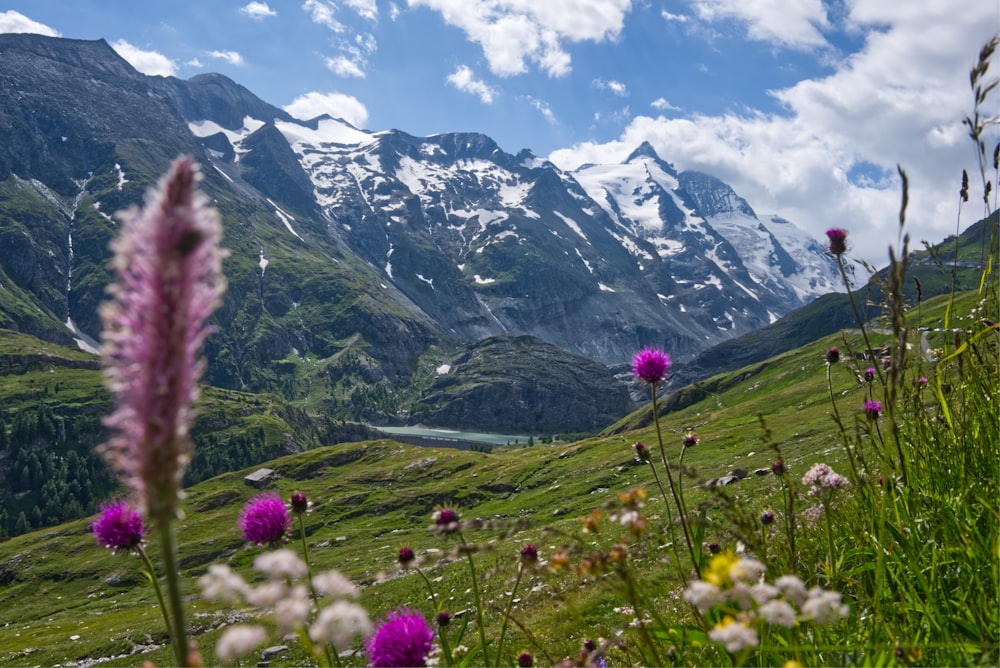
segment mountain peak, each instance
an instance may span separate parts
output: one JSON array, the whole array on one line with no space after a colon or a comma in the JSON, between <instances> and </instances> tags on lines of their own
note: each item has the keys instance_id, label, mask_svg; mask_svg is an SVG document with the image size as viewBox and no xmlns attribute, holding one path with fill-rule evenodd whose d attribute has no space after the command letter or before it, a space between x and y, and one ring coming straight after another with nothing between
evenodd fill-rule
<instances>
[{"instance_id":1,"label":"mountain peak","mask_svg":"<svg viewBox=\"0 0 1000 668\"><path fill-rule=\"evenodd\" d=\"M653 146L647 141L643 141L628 157L623 164L627 164L642 159L651 159L665 171L672 176L676 177L677 173L673 165L663 160L658 154Z\"/></svg>"}]
</instances>

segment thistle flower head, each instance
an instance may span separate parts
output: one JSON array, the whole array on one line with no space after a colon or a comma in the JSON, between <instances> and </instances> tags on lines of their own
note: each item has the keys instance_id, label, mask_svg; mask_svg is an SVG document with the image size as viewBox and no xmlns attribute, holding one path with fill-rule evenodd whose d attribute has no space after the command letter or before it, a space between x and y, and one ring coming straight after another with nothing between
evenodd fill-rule
<instances>
[{"instance_id":1,"label":"thistle flower head","mask_svg":"<svg viewBox=\"0 0 1000 668\"><path fill-rule=\"evenodd\" d=\"M873 367L868 367L865 371L863 375L864 381L870 383L874 380L876 373L876 369Z\"/></svg>"},{"instance_id":2,"label":"thistle flower head","mask_svg":"<svg viewBox=\"0 0 1000 668\"><path fill-rule=\"evenodd\" d=\"M523 652L518 655L517 662L518 668L532 668L534 665L534 660L532 655L528 652Z\"/></svg>"},{"instance_id":3,"label":"thistle flower head","mask_svg":"<svg viewBox=\"0 0 1000 668\"><path fill-rule=\"evenodd\" d=\"M400 608L388 614L378 627L375 633L364 645L369 658L369 665L375 667L401 667L424 666L433 645L434 632L422 615L407 608Z\"/></svg>"},{"instance_id":4,"label":"thistle flower head","mask_svg":"<svg viewBox=\"0 0 1000 668\"><path fill-rule=\"evenodd\" d=\"M437 619L438 626L448 626L451 621L451 616L449 612L445 611L438 612Z\"/></svg>"},{"instance_id":5,"label":"thistle flower head","mask_svg":"<svg viewBox=\"0 0 1000 668\"><path fill-rule=\"evenodd\" d=\"M874 420L880 416L882 410L882 406L881 402L872 400L867 400L863 406L863 411L869 418Z\"/></svg>"},{"instance_id":6,"label":"thistle flower head","mask_svg":"<svg viewBox=\"0 0 1000 668\"><path fill-rule=\"evenodd\" d=\"M144 539L146 530L144 518L139 512L122 501L102 504L99 509L101 513L91 522L91 529L99 545L111 549L113 553L128 552L141 547Z\"/></svg>"},{"instance_id":7,"label":"thistle flower head","mask_svg":"<svg viewBox=\"0 0 1000 668\"><path fill-rule=\"evenodd\" d=\"M835 364L839 361L840 357L840 353L839 348L835 347L831 347L826 354L826 359L829 364Z\"/></svg>"},{"instance_id":8,"label":"thistle flower head","mask_svg":"<svg viewBox=\"0 0 1000 668\"><path fill-rule=\"evenodd\" d=\"M527 565L532 565L538 562L538 552L536 546L532 543L526 543L521 549L520 554L521 562Z\"/></svg>"},{"instance_id":9,"label":"thistle flower head","mask_svg":"<svg viewBox=\"0 0 1000 668\"><path fill-rule=\"evenodd\" d=\"M684 435L683 440L683 447L692 447L696 446L699 442L699 438L695 432L689 432Z\"/></svg>"},{"instance_id":10,"label":"thistle flower head","mask_svg":"<svg viewBox=\"0 0 1000 668\"><path fill-rule=\"evenodd\" d=\"M309 509L309 503L306 496L303 492L297 491L291 494L290 501L292 512L296 514L303 514Z\"/></svg>"},{"instance_id":11,"label":"thistle flower head","mask_svg":"<svg viewBox=\"0 0 1000 668\"><path fill-rule=\"evenodd\" d=\"M196 189L201 174L190 156L177 159L155 189L149 190L143 210L136 208L117 214L122 222L120 235L110 244L114 255L110 265L116 276L107 291L112 299L101 306L104 380L117 405L104 422L113 434L100 451L135 495L140 508L155 523L170 522L176 515L182 475L191 454L189 430L198 393L197 383L205 367L198 350L211 329L205 323L218 304L226 284L220 268L224 253L219 247L222 233L217 213L207 206L207 198Z\"/></svg>"},{"instance_id":12,"label":"thistle flower head","mask_svg":"<svg viewBox=\"0 0 1000 668\"><path fill-rule=\"evenodd\" d=\"M847 249L846 243L847 231L840 228L829 228L826 232L829 242L829 252L834 255L842 255Z\"/></svg>"},{"instance_id":13,"label":"thistle flower head","mask_svg":"<svg viewBox=\"0 0 1000 668\"><path fill-rule=\"evenodd\" d=\"M643 462L649 462L651 459L651 455L649 449L641 442L637 442L633 445L638 459Z\"/></svg>"},{"instance_id":14,"label":"thistle flower head","mask_svg":"<svg viewBox=\"0 0 1000 668\"><path fill-rule=\"evenodd\" d=\"M771 525L774 521L774 515L772 511L764 511L761 515L760 520L763 525Z\"/></svg>"},{"instance_id":15,"label":"thistle flower head","mask_svg":"<svg viewBox=\"0 0 1000 668\"><path fill-rule=\"evenodd\" d=\"M290 525L290 517L287 509L279 496L274 493L264 493L249 500L244 507L240 514L238 525L245 540L260 545L274 543L282 539Z\"/></svg>"},{"instance_id":16,"label":"thistle flower head","mask_svg":"<svg viewBox=\"0 0 1000 668\"><path fill-rule=\"evenodd\" d=\"M772 473L777 476L782 476L786 473L786 468L784 462L780 460L776 460L771 466Z\"/></svg>"},{"instance_id":17,"label":"thistle flower head","mask_svg":"<svg viewBox=\"0 0 1000 668\"><path fill-rule=\"evenodd\" d=\"M404 567L406 567L415 560L415 554L411 547L405 546L398 551L398 562Z\"/></svg>"},{"instance_id":18,"label":"thistle flower head","mask_svg":"<svg viewBox=\"0 0 1000 668\"><path fill-rule=\"evenodd\" d=\"M447 507L443 507L438 509L433 513L432 518L434 523L434 527L437 531L445 533L451 533L459 529L459 523L460 519L458 514L454 509Z\"/></svg>"},{"instance_id":19,"label":"thistle flower head","mask_svg":"<svg viewBox=\"0 0 1000 668\"><path fill-rule=\"evenodd\" d=\"M671 366L671 360L667 353L657 348L647 347L635 354L632 360L632 371L636 379L651 385L656 385L664 379Z\"/></svg>"}]
</instances>

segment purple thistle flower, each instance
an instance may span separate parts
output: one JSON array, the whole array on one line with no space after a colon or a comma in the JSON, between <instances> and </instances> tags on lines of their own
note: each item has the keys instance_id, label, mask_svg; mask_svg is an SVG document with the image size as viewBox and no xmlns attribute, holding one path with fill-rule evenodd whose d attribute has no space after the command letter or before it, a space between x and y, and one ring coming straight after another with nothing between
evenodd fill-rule
<instances>
[{"instance_id":1,"label":"purple thistle flower","mask_svg":"<svg viewBox=\"0 0 1000 668\"><path fill-rule=\"evenodd\" d=\"M437 622L439 626L446 626L450 624L451 619L451 615L447 611L443 611L438 613L437 618Z\"/></svg>"},{"instance_id":2,"label":"purple thistle flower","mask_svg":"<svg viewBox=\"0 0 1000 668\"><path fill-rule=\"evenodd\" d=\"M303 492L297 491L291 494L290 501L292 512L296 514L303 514L307 512L309 505L307 497Z\"/></svg>"},{"instance_id":3,"label":"purple thistle flower","mask_svg":"<svg viewBox=\"0 0 1000 668\"><path fill-rule=\"evenodd\" d=\"M635 354L632 360L632 372L636 378L650 385L655 385L664 379L671 366L671 360L667 353L657 348L647 347Z\"/></svg>"},{"instance_id":4,"label":"purple thistle flower","mask_svg":"<svg viewBox=\"0 0 1000 668\"><path fill-rule=\"evenodd\" d=\"M116 554L120 551L126 552L136 550L142 545L145 535L146 528L144 519L140 512L120 500L109 503L101 504L99 509L100 513L91 523L91 529L94 534L99 546L109 548Z\"/></svg>"},{"instance_id":5,"label":"purple thistle flower","mask_svg":"<svg viewBox=\"0 0 1000 668\"><path fill-rule=\"evenodd\" d=\"M771 468L773 474L777 476L782 476L786 473L786 468L784 462L780 460L776 460L778 461L773 462Z\"/></svg>"},{"instance_id":6,"label":"purple thistle flower","mask_svg":"<svg viewBox=\"0 0 1000 668\"><path fill-rule=\"evenodd\" d=\"M761 516L760 520L763 525L769 525L773 523L775 518L772 511L764 511Z\"/></svg>"},{"instance_id":7,"label":"purple thistle flower","mask_svg":"<svg viewBox=\"0 0 1000 668\"><path fill-rule=\"evenodd\" d=\"M436 531L446 533L451 533L458 530L460 527L459 523L460 519L458 514L453 508L443 507L435 511L432 515Z\"/></svg>"},{"instance_id":8,"label":"purple thistle flower","mask_svg":"<svg viewBox=\"0 0 1000 668\"><path fill-rule=\"evenodd\" d=\"M840 357L840 350L836 347L831 347L826 354L826 359L829 364L835 364L839 361Z\"/></svg>"},{"instance_id":9,"label":"purple thistle flower","mask_svg":"<svg viewBox=\"0 0 1000 668\"><path fill-rule=\"evenodd\" d=\"M521 562L527 565L532 565L538 562L538 554L536 546L532 543L527 543L522 548L520 552Z\"/></svg>"},{"instance_id":10,"label":"purple thistle flower","mask_svg":"<svg viewBox=\"0 0 1000 668\"><path fill-rule=\"evenodd\" d=\"M699 438L695 432L689 432L684 435L683 440L683 447L692 447L696 446L699 442Z\"/></svg>"},{"instance_id":11,"label":"purple thistle flower","mask_svg":"<svg viewBox=\"0 0 1000 668\"><path fill-rule=\"evenodd\" d=\"M846 243L847 231L839 228L829 228L826 232L829 242L829 252L834 255L840 255L847 251Z\"/></svg>"},{"instance_id":12,"label":"purple thistle flower","mask_svg":"<svg viewBox=\"0 0 1000 668\"><path fill-rule=\"evenodd\" d=\"M519 668L532 668L534 665L534 660L532 655L528 652L522 652L517 659L517 664Z\"/></svg>"},{"instance_id":13,"label":"purple thistle flower","mask_svg":"<svg viewBox=\"0 0 1000 668\"><path fill-rule=\"evenodd\" d=\"M415 560L415 554L411 547L405 546L398 551L398 562L404 567L406 567Z\"/></svg>"},{"instance_id":14,"label":"purple thistle flower","mask_svg":"<svg viewBox=\"0 0 1000 668\"><path fill-rule=\"evenodd\" d=\"M863 409L866 415L871 419L878 418L882 410L882 405L880 401L866 400Z\"/></svg>"},{"instance_id":15,"label":"purple thistle flower","mask_svg":"<svg viewBox=\"0 0 1000 668\"><path fill-rule=\"evenodd\" d=\"M875 379L876 369L873 367L868 367L865 371L863 375L864 381L870 383Z\"/></svg>"},{"instance_id":16,"label":"purple thistle flower","mask_svg":"<svg viewBox=\"0 0 1000 668\"><path fill-rule=\"evenodd\" d=\"M651 456L649 450L642 442L637 442L633 445L638 459L643 462L650 462Z\"/></svg>"},{"instance_id":17,"label":"purple thistle flower","mask_svg":"<svg viewBox=\"0 0 1000 668\"><path fill-rule=\"evenodd\" d=\"M207 199L197 188L201 173L189 156L177 159L155 189L148 191L143 211L134 207L117 215L123 223L118 237L112 241L114 281L107 290L113 299L100 307L103 324L102 351L105 384L116 400L116 408L105 420L113 435L100 450L112 468L121 474L125 484L134 491L140 507L156 525L170 521L176 516L182 476L192 448L189 432L200 379L205 366L198 349L212 329L204 324L219 303L226 284L220 267L225 253L219 248L222 232L217 212L207 206Z\"/></svg>"},{"instance_id":18,"label":"purple thistle flower","mask_svg":"<svg viewBox=\"0 0 1000 668\"><path fill-rule=\"evenodd\" d=\"M399 608L389 613L379 626L374 635L366 641L365 647L369 660L369 665L376 668L389 667L404 667L425 666L427 657L433 646L434 632L422 615L407 608Z\"/></svg>"},{"instance_id":19,"label":"purple thistle flower","mask_svg":"<svg viewBox=\"0 0 1000 668\"><path fill-rule=\"evenodd\" d=\"M291 519L287 509L277 493L265 493L248 500L240 514L238 525L245 540L260 545L264 545L276 542L282 539L290 525Z\"/></svg>"}]
</instances>

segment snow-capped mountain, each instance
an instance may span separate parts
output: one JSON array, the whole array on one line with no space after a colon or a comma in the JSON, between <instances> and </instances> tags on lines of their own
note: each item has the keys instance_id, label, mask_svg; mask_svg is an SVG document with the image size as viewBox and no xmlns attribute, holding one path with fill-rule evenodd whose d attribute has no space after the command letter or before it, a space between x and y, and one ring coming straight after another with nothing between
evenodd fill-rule
<instances>
[{"instance_id":1,"label":"snow-capped mountain","mask_svg":"<svg viewBox=\"0 0 1000 668\"><path fill-rule=\"evenodd\" d=\"M205 189L222 215L230 257L225 266L230 286L218 316L219 332L208 341L209 381L225 387L277 390L291 396L325 385L329 411L346 414L332 397L348 397L354 415L401 411L399 389L419 399L411 383L448 374L465 350L492 336L514 337L519 349L537 340L606 365L624 364L641 345L660 345L681 361L713 345L765 325L812 297L837 289L832 266L817 243L778 217L760 217L718 178L676 170L645 144L619 165L591 165L569 173L526 150L510 155L481 133L450 133L419 138L397 130L370 132L329 117L298 121L222 75L206 74L187 80L139 75L105 43L22 35L0 35L0 326L64 342L97 339L109 241L117 226L111 214L138 202L177 153L193 153L203 166ZM582 398L612 392L605 378L593 385L578 377L571 382ZM299 384L287 375L299 364L307 364L311 381ZM553 359L550 345L537 358Z\"/></svg>"}]
</instances>

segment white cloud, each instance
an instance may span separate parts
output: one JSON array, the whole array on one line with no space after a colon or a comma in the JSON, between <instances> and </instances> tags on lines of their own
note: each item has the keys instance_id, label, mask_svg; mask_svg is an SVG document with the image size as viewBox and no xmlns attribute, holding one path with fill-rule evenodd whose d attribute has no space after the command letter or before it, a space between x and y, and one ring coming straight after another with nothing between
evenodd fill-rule
<instances>
[{"instance_id":1,"label":"white cloud","mask_svg":"<svg viewBox=\"0 0 1000 668\"><path fill-rule=\"evenodd\" d=\"M408 0L411 6L424 6L440 12L446 22L463 30L468 38L482 47L492 72L500 76L510 76L527 72L527 61L533 62L550 76L563 76L571 70L571 58L564 48L565 43L588 41L598 42L617 38L623 27L625 15L631 10L631 0L548 0L541 2L526 0Z\"/></svg>"},{"instance_id":2,"label":"white cloud","mask_svg":"<svg viewBox=\"0 0 1000 668\"><path fill-rule=\"evenodd\" d=\"M538 99L531 96L524 96L531 106L538 110L549 123L555 125L557 121L556 117L550 106L547 102Z\"/></svg>"},{"instance_id":3,"label":"white cloud","mask_svg":"<svg viewBox=\"0 0 1000 668\"><path fill-rule=\"evenodd\" d=\"M244 60L241 54L235 51L225 51L215 50L208 53L211 57L222 60L232 65L240 66L244 64Z\"/></svg>"},{"instance_id":4,"label":"white cloud","mask_svg":"<svg viewBox=\"0 0 1000 668\"><path fill-rule=\"evenodd\" d=\"M240 13L254 20L262 20L268 17L277 16L277 12L270 8L266 2L258 2L254 1L240 8Z\"/></svg>"},{"instance_id":5,"label":"white cloud","mask_svg":"<svg viewBox=\"0 0 1000 668\"><path fill-rule=\"evenodd\" d=\"M378 10L375 0L345 0L345 4L352 9L363 18L373 22L377 21L378 15Z\"/></svg>"},{"instance_id":6,"label":"white cloud","mask_svg":"<svg viewBox=\"0 0 1000 668\"><path fill-rule=\"evenodd\" d=\"M156 51L149 51L140 49L122 38L110 44L112 48L124 59L132 65L135 69L144 74L154 76L174 76L177 68L176 62Z\"/></svg>"},{"instance_id":7,"label":"white cloud","mask_svg":"<svg viewBox=\"0 0 1000 668\"><path fill-rule=\"evenodd\" d=\"M846 20L862 32L863 47L839 63L833 74L803 81L772 93L785 107L782 113L767 114L751 110L744 113L671 119L636 116L616 141L603 144L585 143L553 152L549 159L567 169L588 162L618 162L646 139L680 169L702 170L721 177L761 213L780 213L822 241L825 229L836 226L850 230L854 255L878 266L886 264L886 247L897 238L900 197L897 162L909 175L910 197L906 228L917 248L922 240L938 241L955 231L957 189L962 169L974 169L974 150L960 122L971 110L968 71L995 28L995 9L977 0L956 0L946 5L932 0L912 0L908 2L868 2L851 4ZM968 207L963 214L964 225L975 221L980 212ZM998 108L995 95L988 102L986 114ZM928 41L928 26L934 26L933 42ZM987 151L997 141L995 127Z\"/></svg>"},{"instance_id":8,"label":"white cloud","mask_svg":"<svg viewBox=\"0 0 1000 668\"><path fill-rule=\"evenodd\" d=\"M690 17L686 15L674 14L665 10L661 10L661 15L664 19L668 21L672 21L680 23L685 23L689 21Z\"/></svg>"},{"instance_id":9,"label":"white cloud","mask_svg":"<svg viewBox=\"0 0 1000 668\"><path fill-rule=\"evenodd\" d=\"M389 5L390 11L389 16L391 21L395 21L399 16L401 14L401 10L398 5L394 2L390 2Z\"/></svg>"},{"instance_id":10,"label":"white cloud","mask_svg":"<svg viewBox=\"0 0 1000 668\"><path fill-rule=\"evenodd\" d=\"M0 12L0 33L31 33L54 37L61 37L60 33L54 29L41 23L36 22L20 13L16 11L10 10L11 11Z\"/></svg>"},{"instance_id":11,"label":"white cloud","mask_svg":"<svg viewBox=\"0 0 1000 668\"><path fill-rule=\"evenodd\" d=\"M679 111L680 108L670 103L664 98L660 97L650 103L651 107L659 111Z\"/></svg>"},{"instance_id":12,"label":"white cloud","mask_svg":"<svg viewBox=\"0 0 1000 668\"><path fill-rule=\"evenodd\" d=\"M478 96L483 104L492 104L497 91L488 85L483 81L475 78L474 74L470 68L465 65L461 65L452 73L447 78L447 82L451 84L458 90Z\"/></svg>"},{"instance_id":13,"label":"white cloud","mask_svg":"<svg viewBox=\"0 0 1000 668\"><path fill-rule=\"evenodd\" d=\"M310 18L315 23L326 27L334 32L339 33L344 32L345 28L342 23L335 18L335 13L338 7L331 2L324 0L306 0L301 7L310 14Z\"/></svg>"},{"instance_id":14,"label":"white cloud","mask_svg":"<svg viewBox=\"0 0 1000 668\"><path fill-rule=\"evenodd\" d=\"M298 97L283 108L287 113L301 120L309 120L323 114L328 114L335 118L340 118L358 128L364 128L368 120L368 109L357 99L352 96L335 92L325 93L314 91Z\"/></svg>"},{"instance_id":15,"label":"white cloud","mask_svg":"<svg viewBox=\"0 0 1000 668\"><path fill-rule=\"evenodd\" d=\"M607 90L618 96L628 96L628 91L626 86L624 83L614 80L605 81L599 78L592 81L592 86L600 90Z\"/></svg>"},{"instance_id":16,"label":"white cloud","mask_svg":"<svg viewBox=\"0 0 1000 668\"><path fill-rule=\"evenodd\" d=\"M196 57L186 62L185 65L193 68L200 69L204 67L204 64Z\"/></svg>"},{"instance_id":17,"label":"white cloud","mask_svg":"<svg viewBox=\"0 0 1000 668\"><path fill-rule=\"evenodd\" d=\"M831 27L822 0L798 0L791 2L784 0L693 0L693 9L699 18L708 22L732 19L746 24L749 38L760 41L773 42L789 48L806 49L830 46L821 31Z\"/></svg>"},{"instance_id":18,"label":"white cloud","mask_svg":"<svg viewBox=\"0 0 1000 668\"><path fill-rule=\"evenodd\" d=\"M349 77L364 78L365 74L358 63L345 56L334 57L326 58L325 64L328 69L339 76L344 77Z\"/></svg>"}]
</instances>

